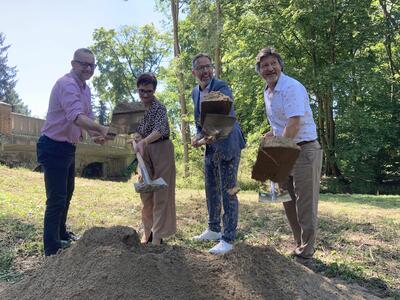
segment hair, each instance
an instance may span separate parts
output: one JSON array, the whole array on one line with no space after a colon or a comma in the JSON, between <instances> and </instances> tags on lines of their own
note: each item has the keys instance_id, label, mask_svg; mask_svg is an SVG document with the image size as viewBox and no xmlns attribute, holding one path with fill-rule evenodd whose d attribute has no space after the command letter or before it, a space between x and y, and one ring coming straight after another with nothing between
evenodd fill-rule
<instances>
[{"instance_id":1,"label":"hair","mask_svg":"<svg viewBox=\"0 0 400 300\"><path fill-rule=\"evenodd\" d=\"M212 60L210 55L206 53L198 53L192 60L192 67L193 71L195 69L197 60L202 57L205 57L209 59L212 64Z\"/></svg>"},{"instance_id":2,"label":"hair","mask_svg":"<svg viewBox=\"0 0 400 300\"><path fill-rule=\"evenodd\" d=\"M153 73L149 72L145 72L147 73L143 73L138 76L136 82L137 87L139 87L141 85L152 84L155 90L157 86L157 81L156 77Z\"/></svg>"},{"instance_id":3,"label":"hair","mask_svg":"<svg viewBox=\"0 0 400 300\"><path fill-rule=\"evenodd\" d=\"M73 60L76 60L78 55L80 54L78 53L82 53L80 52L91 54L93 57L94 55L94 54L90 49L86 48L81 48L77 49L74 53L73 58Z\"/></svg>"},{"instance_id":4,"label":"hair","mask_svg":"<svg viewBox=\"0 0 400 300\"><path fill-rule=\"evenodd\" d=\"M260 69L260 63L262 59L269 56L273 56L277 59L279 64L280 64L282 70L283 70L284 62L279 53L272 47L269 47L261 49L256 58L256 65L255 67L257 72L259 73Z\"/></svg>"}]
</instances>

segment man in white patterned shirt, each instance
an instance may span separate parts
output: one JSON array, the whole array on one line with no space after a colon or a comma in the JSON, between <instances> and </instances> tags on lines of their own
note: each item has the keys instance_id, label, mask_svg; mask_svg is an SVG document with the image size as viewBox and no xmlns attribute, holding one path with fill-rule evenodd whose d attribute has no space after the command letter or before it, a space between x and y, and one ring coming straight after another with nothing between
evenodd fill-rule
<instances>
[{"instance_id":1,"label":"man in white patterned shirt","mask_svg":"<svg viewBox=\"0 0 400 300\"><path fill-rule=\"evenodd\" d=\"M287 217L293 233L296 244L293 254L300 259L308 259L312 257L315 251L315 242L317 226L317 211L319 194L322 159L322 152L321 147L317 140L316 126L312 114L308 94L304 86L298 81L282 73L283 61L280 55L272 47L262 49L256 57L256 70L267 83L264 92L265 110L271 129L264 137L281 136L293 139L301 148L300 154L286 182L280 183L288 189L292 201L283 203Z\"/></svg>"}]
</instances>

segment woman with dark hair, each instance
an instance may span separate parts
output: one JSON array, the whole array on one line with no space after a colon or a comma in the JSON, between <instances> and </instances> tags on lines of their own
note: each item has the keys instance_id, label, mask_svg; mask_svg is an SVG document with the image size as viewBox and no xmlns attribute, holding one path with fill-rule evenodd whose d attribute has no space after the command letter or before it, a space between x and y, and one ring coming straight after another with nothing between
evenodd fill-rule
<instances>
[{"instance_id":1,"label":"woman with dark hair","mask_svg":"<svg viewBox=\"0 0 400 300\"><path fill-rule=\"evenodd\" d=\"M137 130L135 151L141 154L144 160L151 179L162 177L168 185L167 188L154 192L140 194L143 206L142 209L142 221L144 229L144 233L141 240L142 243L151 243L156 246L162 243L162 239L174 234L176 229L175 188L176 173L174 155L174 148L173 144L169 138L170 132L166 107L156 99L154 94L157 86L157 79L152 73L143 73L137 79L137 87L140 99L147 109L141 122Z\"/></svg>"}]
</instances>

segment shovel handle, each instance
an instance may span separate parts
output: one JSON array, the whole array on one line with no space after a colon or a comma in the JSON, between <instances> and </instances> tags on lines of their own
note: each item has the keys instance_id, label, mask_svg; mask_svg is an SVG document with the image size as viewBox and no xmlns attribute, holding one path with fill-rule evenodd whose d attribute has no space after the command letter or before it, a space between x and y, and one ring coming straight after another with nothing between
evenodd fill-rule
<instances>
[{"instance_id":1,"label":"shovel handle","mask_svg":"<svg viewBox=\"0 0 400 300\"><path fill-rule=\"evenodd\" d=\"M139 166L141 170L143 177L144 182L147 184L149 184L151 180L147 170L146 167L145 163L140 153L135 151ZM132 140L132 145L134 149L135 150L136 144L135 140Z\"/></svg>"}]
</instances>

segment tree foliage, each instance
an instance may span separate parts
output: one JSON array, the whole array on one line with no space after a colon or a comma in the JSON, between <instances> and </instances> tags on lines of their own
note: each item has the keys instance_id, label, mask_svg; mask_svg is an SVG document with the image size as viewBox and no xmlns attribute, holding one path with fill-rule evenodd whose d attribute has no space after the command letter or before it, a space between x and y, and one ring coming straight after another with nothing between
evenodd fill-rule
<instances>
[{"instance_id":1,"label":"tree foliage","mask_svg":"<svg viewBox=\"0 0 400 300\"><path fill-rule=\"evenodd\" d=\"M10 46L11 45L4 45L5 39L4 34L0 32L0 100L13 106L11 111L27 115L30 115L30 111L19 96L15 90L15 88L17 81L16 79L17 71L16 67L11 67L7 65L8 61L8 57L7 52Z\"/></svg>"},{"instance_id":2,"label":"tree foliage","mask_svg":"<svg viewBox=\"0 0 400 300\"><path fill-rule=\"evenodd\" d=\"M400 3L396 0L217 0L179 1L185 17L179 20L178 29L180 55L169 61L169 66L158 73L163 81L162 97L168 108L175 139L181 141L179 130L182 120L179 101L178 85L183 88L187 109L185 119L193 124L193 109L190 94L195 82L191 72L191 58L199 52L207 52L220 61L220 77L228 82L234 93L236 115L251 147L256 147L258 137L268 129L265 114L263 97L264 83L255 71L255 57L261 48L272 45L281 53L285 61L284 72L302 82L308 90L318 129L318 136L324 151L324 174L338 178L352 192L376 192L380 189L395 191L400 180ZM95 48L100 60L100 71L109 75L96 78L99 93L105 101L129 98L134 90L129 91L136 73L131 71L129 60L126 54L139 56L144 52L143 44L137 36L124 52L117 32L101 29L95 32L96 42ZM158 0L158 7L167 13L171 0ZM166 26L172 37L173 29L170 21L171 26ZM172 16L168 15L167 20L172 21Z\"/></svg>"},{"instance_id":3,"label":"tree foliage","mask_svg":"<svg viewBox=\"0 0 400 300\"><path fill-rule=\"evenodd\" d=\"M113 29L107 30L103 28L96 29L93 35L94 44L91 48L95 54L100 74L93 78L93 84L101 101L109 102L112 108L117 103L123 101L138 101L135 97L136 87L136 79L138 75L144 72L149 72L158 73L162 63L169 53L171 46L169 35L158 32L152 23L139 28L132 26L124 26L118 31Z\"/></svg>"}]
</instances>

